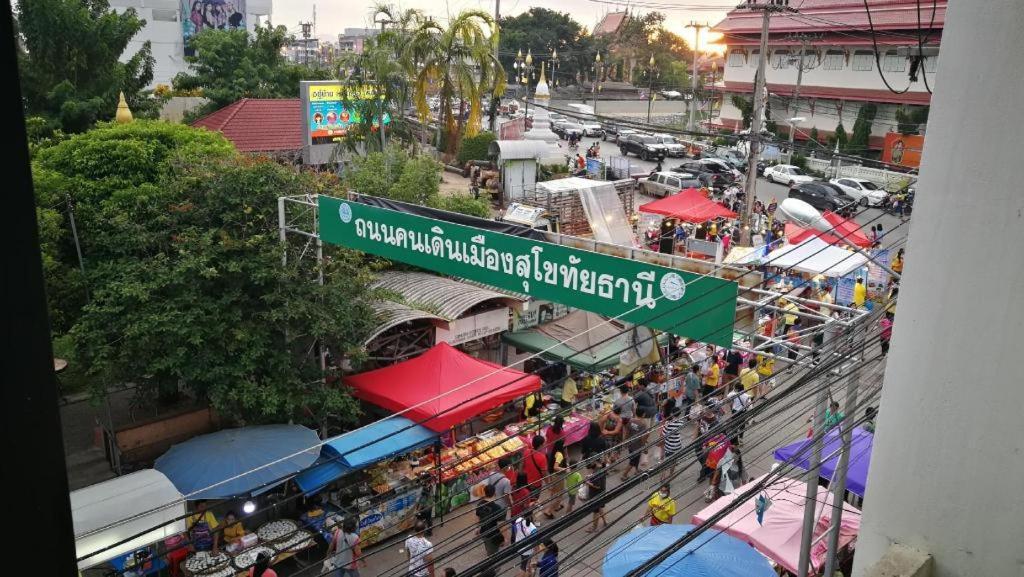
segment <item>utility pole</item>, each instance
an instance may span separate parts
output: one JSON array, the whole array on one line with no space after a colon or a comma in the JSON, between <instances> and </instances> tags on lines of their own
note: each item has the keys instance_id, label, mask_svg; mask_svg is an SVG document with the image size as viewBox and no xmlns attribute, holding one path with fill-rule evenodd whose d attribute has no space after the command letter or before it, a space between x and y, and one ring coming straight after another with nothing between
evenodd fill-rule
<instances>
[{"instance_id":1,"label":"utility pole","mask_svg":"<svg viewBox=\"0 0 1024 577\"><path fill-rule=\"evenodd\" d=\"M308 50L309 42L312 32L312 22L300 23L302 30L303 37L302 62L304 65L308 65Z\"/></svg>"},{"instance_id":2,"label":"utility pole","mask_svg":"<svg viewBox=\"0 0 1024 577\"><path fill-rule=\"evenodd\" d=\"M497 135L497 115L498 106L492 102L490 118L490 130L492 133ZM500 17L500 0L495 0L495 11L494 15L495 27L495 33L500 33L499 24L498 24ZM499 42L493 42L493 58L496 63L499 61ZM498 98L496 94L492 94L492 101L497 98Z\"/></svg>"},{"instance_id":3,"label":"utility pole","mask_svg":"<svg viewBox=\"0 0 1024 577\"><path fill-rule=\"evenodd\" d=\"M798 71L796 83L792 97L793 111L789 113L791 117L795 117L798 111L800 90L802 82L802 77L804 70L804 60L805 54L811 44L811 41L820 35L795 34L792 38L798 40L801 46L798 62ZM790 121L788 138L789 146L789 159L792 160L795 131L795 125Z\"/></svg>"},{"instance_id":4,"label":"utility pole","mask_svg":"<svg viewBox=\"0 0 1024 577\"><path fill-rule=\"evenodd\" d=\"M765 0L761 2L754 0L748 0L744 6L749 10L761 12L763 17L760 44L759 62L755 79L753 115L749 133L748 167L744 189L745 193L745 204L742 217L743 223L741 234L741 244L751 247L751 219L756 196L757 172L757 160L759 153L765 98L765 72L768 46L769 24L772 13L790 12L795 14L795 9L789 7L789 0Z\"/></svg>"},{"instance_id":5,"label":"utility pole","mask_svg":"<svg viewBox=\"0 0 1024 577\"><path fill-rule=\"evenodd\" d=\"M704 28L709 28L708 24L699 24L692 20L685 28L695 28L695 40L693 50L691 84L691 97L689 105L690 111L688 122L688 131L695 131L695 117L697 113L697 97L696 99L698 84L698 52L700 32Z\"/></svg>"},{"instance_id":6,"label":"utility pole","mask_svg":"<svg viewBox=\"0 0 1024 577\"><path fill-rule=\"evenodd\" d=\"M655 67L656 62L653 54L652 54L648 63L649 88L648 93L647 122L647 124L651 124L651 114L653 99L654 99L653 88L654 77L656 72Z\"/></svg>"},{"instance_id":7,"label":"utility pole","mask_svg":"<svg viewBox=\"0 0 1024 577\"><path fill-rule=\"evenodd\" d=\"M600 90L601 76L602 78L604 67L602 61L600 52L598 52L595 58L595 62L593 68L595 75L592 83L593 103L593 109L595 116L597 112L597 101Z\"/></svg>"}]
</instances>

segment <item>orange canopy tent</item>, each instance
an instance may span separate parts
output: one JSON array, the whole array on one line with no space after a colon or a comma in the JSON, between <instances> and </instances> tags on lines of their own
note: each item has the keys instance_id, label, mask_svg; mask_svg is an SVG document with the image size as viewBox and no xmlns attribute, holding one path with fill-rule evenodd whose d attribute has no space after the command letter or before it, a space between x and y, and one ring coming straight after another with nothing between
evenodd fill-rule
<instances>
[{"instance_id":1,"label":"orange canopy tent","mask_svg":"<svg viewBox=\"0 0 1024 577\"><path fill-rule=\"evenodd\" d=\"M699 223L719 218L736 218L736 213L709 199L699 189L685 189L677 194L660 199L640 206L639 211L648 213L657 214L669 217L677 218L686 222Z\"/></svg>"},{"instance_id":2,"label":"orange canopy tent","mask_svg":"<svg viewBox=\"0 0 1024 577\"><path fill-rule=\"evenodd\" d=\"M353 396L396 413L408 409L403 416L432 430L441 432L471 419L505 403L540 389L542 381L537 376L509 369L469 356L443 341L421 355L404 362L348 377L343 381L353 389Z\"/></svg>"}]
</instances>

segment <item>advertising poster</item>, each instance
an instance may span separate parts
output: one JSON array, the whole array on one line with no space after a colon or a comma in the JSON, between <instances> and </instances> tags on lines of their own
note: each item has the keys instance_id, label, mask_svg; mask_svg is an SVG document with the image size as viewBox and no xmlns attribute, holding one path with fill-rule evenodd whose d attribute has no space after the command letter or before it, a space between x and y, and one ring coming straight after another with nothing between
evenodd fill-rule
<instances>
[{"instance_id":1,"label":"advertising poster","mask_svg":"<svg viewBox=\"0 0 1024 577\"><path fill-rule=\"evenodd\" d=\"M189 39L196 34L205 30L246 30L246 0L181 0L181 17L183 36L186 46L186 55L193 55L187 45Z\"/></svg>"},{"instance_id":2,"label":"advertising poster","mask_svg":"<svg viewBox=\"0 0 1024 577\"><path fill-rule=\"evenodd\" d=\"M914 168L919 167L923 148L924 136L920 135L906 135L890 131L884 138L882 158L883 162Z\"/></svg>"},{"instance_id":3,"label":"advertising poster","mask_svg":"<svg viewBox=\"0 0 1024 577\"><path fill-rule=\"evenodd\" d=\"M402 532L411 528L415 520L416 508L422 489L417 486L395 496L370 507L360 515L358 527L360 538L363 545L370 545L388 537Z\"/></svg>"},{"instance_id":4,"label":"advertising poster","mask_svg":"<svg viewBox=\"0 0 1024 577\"><path fill-rule=\"evenodd\" d=\"M362 122L362 117L359 110L365 102L375 100L377 96L376 86L362 86L354 87L337 84L316 84L307 86L309 107L307 111L307 121L312 144L331 144L347 134L351 126ZM385 124L390 123L390 116L385 112L384 117Z\"/></svg>"}]
</instances>

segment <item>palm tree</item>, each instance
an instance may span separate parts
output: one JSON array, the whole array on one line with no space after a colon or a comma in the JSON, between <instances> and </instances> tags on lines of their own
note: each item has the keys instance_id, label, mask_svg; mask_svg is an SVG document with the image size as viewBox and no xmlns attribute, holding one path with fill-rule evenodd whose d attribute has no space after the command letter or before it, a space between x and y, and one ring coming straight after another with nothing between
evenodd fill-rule
<instances>
[{"instance_id":1,"label":"palm tree","mask_svg":"<svg viewBox=\"0 0 1024 577\"><path fill-rule=\"evenodd\" d=\"M505 87L505 73L500 62L493 57L498 41L498 28L492 17L481 10L467 10L450 20L447 29L429 18L417 29L409 46L410 56L417 69L414 87L415 104L422 120L426 121L429 111L427 104L427 93L433 86L437 90L440 102L440 122L445 136L446 152L450 156L455 154L463 124L463 112L468 102L469 114L464 126L466 135L473 137L478 131L482 115L484 95L492 93L500 97ZM460 118L457 125L452 109L455 98L459 99Z\"/></svg>"}]
</instances>

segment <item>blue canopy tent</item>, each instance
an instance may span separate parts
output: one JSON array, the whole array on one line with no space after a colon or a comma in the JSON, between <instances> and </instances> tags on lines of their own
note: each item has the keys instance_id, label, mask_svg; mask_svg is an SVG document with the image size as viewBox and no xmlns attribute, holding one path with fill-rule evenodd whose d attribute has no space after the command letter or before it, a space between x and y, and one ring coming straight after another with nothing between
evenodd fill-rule
<instances>
[{"instance_id":1,"label":"blue canopy tent","mask_svg":"<svg viewBox=\"0 0 1024 577\"><path fill-rule=\"evenodd\" d=\"M164 474L188 500L228 498L258 493L283 482L297 473L313 465L319 452L320 440L315 431L298 425L268 425L228 429L197 437L175 445L155 462L154 468Z\"/></svg>"},{"instance_id":2,"label":"blue canopy tent","mask_svg":"<svg viewBox=\"0 0 1024 577\"><path fill-rule=\"evenodd\" d=\"M317 464L297 476L294 480L304 492L309 493L321 488L332 481L353 470L358 470L390 457L432 444L439 434L402 416L391 416L352 431L344 433L325 442Z\"/></svg>"},{"instance_id":3,"label":"blue canopy tent","mask_svg":"<svg viewBox=\"0 0 1024 577\"><path fill-rule=\"evenodd\" d=\"M743 541L714 529L709 529L678 550L652 570L651 574L666 577L777 577L767 558ZM694 525L684 524L668 524L634 530L619 538L608 550L605 556L602 573L604 577L622 577L694 529Z\"/></svg>"},{"instance_id":4,"label":"blue canopy tent","mask_svg":"<svg viewBox=\"0 0 1024 577\"><path fill-rule=\"evenodd\" d=\"M865 494L874 435L857 426L852 430L850 456L847 475L847 490L861 497ZM842 441L840 428L836 427L824 435L820 476L826 479L832 479L838 465ZM786 462L792 461L793 465L805 470L809 470L811 453L806 447L813 442L811 438L778 448L774 452L774 458L779 461Z\"/></svg>"}]
</instances>

